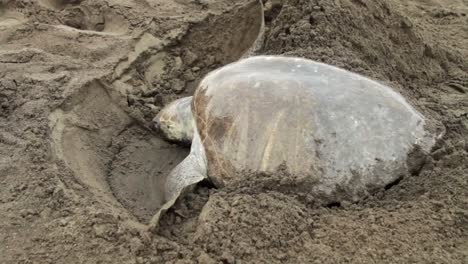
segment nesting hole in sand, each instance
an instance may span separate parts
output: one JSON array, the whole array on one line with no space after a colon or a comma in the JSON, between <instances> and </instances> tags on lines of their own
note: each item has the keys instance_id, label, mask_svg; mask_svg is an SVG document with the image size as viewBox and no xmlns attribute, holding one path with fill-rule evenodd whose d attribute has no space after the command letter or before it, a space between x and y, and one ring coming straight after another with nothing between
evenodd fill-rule
<instances>
[{"instance_id":1,"label":"nesting hole in sand","mask_svg":"<svg viewBox=\"0 0 468 264\"><path fill-rule=\"evenodd\" d=\"M129 117L120 105L121 96L111 94L103 84L98 82L92 82L73 95L58 109L51 114L50 122L53 133L55 155L57 159L63 160L68 167L72 169L76 178L84 187L92 192L98 201L110 206L118 211L132 213L140 222L148 222L160 207L163 202L164 187L166 175L188 155L188 150L168 143L156 137L152 132L137 124Z\"/></svg>"},{"instance_id":2,"label":"nesting hole in sand","mask_svg":"<svg viewBox=\"0 0 468 264\"><path fill-rule=\"evenodd\" d=\"M164 202L163 197L166 176L189 154L189 149L169 143L159 138L148 129L136 123L125 111L128 106L127 98L105 84L95 81L85 86L74 94L69 96L66 102L50 116L56 158L65 162L68 167L72 169L77 180L101 202L123 212L129 212L141 222L148 223ZM219 17L212 17L193 27L182 43L182 49L191 48L201 59L206 54L216 54L218 60L221 65L236 60L249 49L256 40L263 24L259 16L263 12L257 2L252 2L256 5L241 6ZM65 9L64 13L69 12L70 21L62 20L71 30L88 30L114 32L128 29L126 21L113 13L105 13L102 20L93 17L93 13L84 6L72 6ZM164 68L163 62L167 53L162 53L161 57L151 57L151 64L145 77L151 79L156 78ZM201 186L212 187L210 183L206 182ZM98 23L103 28L95 28ZM204 47L205 42L208 46Z\"/></svg>"}]
</instances>

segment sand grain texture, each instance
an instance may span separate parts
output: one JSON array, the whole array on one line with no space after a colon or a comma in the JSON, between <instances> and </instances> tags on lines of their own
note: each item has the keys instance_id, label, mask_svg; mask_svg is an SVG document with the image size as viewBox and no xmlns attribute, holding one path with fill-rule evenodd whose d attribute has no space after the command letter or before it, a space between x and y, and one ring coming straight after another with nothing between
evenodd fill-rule
<instances>
[{"instance_id":1,"label":"sand grain texture","mask_svg":"<svg viewBox=\"0 0 468 264\"><path fill-rule=\"evenodd\" d=\"M206 72L236 59L247 49L255 34L255 26L249 21L255 16L246 1L144 0L77 0L0 1L0 263L116 263L240 263L468 263L468 2L461 0L450 1L396 0L381 1L361 0L304 0L265 1L266 32L261 54L281 54L299 56L328 63L381 80L393 86L409 101L445 132L420 172L356 204L334 204L329 207L318 207L310 197L294 193L295 186L282 184L280 175L252 175L252 181L228 188L217 190L204 183L178 202L164 217L158 230L149 231L146 225L162 197L150 193L164 182L164 175L187 154L187 150L162 141L148 128L149 120L168 102L191 93Z\"/></svg>"}]
</instances>

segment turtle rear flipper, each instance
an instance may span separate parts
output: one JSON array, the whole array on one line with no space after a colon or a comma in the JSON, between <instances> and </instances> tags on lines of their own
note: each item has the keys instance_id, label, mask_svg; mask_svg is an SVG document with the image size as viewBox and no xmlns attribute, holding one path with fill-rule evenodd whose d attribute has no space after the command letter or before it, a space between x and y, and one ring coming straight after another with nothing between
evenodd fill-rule
<instances>
[{"instance_id":1,"label":"turtle rear flipper","mask_svg":"<svg viewBox=\"0 0 468 264\"><path fill-rule=\"evenodd\" d=\"M207 166L204 151L198 133L195 131L190 153L180 164L175 167L167 177L164 190L165 196L165 202L152 219L150 223L150 228L152 229L157 228L160 219L165 212L174 205L178 198L190 190L198 183L207 178Z\"/></svg>"}]
</instances>

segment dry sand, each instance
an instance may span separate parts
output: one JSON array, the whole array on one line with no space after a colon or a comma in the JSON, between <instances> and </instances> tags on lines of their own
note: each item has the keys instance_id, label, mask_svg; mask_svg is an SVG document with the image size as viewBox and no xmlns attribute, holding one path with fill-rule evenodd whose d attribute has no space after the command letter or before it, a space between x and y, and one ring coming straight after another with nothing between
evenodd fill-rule
<instances>
[{"instance_id":1,"label":"dry sand","mask_svg":"<svg viewBox=\"0 0 468 264\"><path fill-rule=\"evenodd\" d=\"M237 59L249 48L257 33L258 10L249 1L205 0L9 0L0 2L0 263L374 263L468 263L468 2L464 0L334 0L264 0L266 21L265 42L258 54L279 54L299 56L325 62L363 74L390 84L431 120L440 124L445 131L419 174L410 177L355 204L337 204L320 208L310 198L295 194L293 189L275 188L270 175L252 175L257 180L224 189L214 189L208 184L202 184L181 200L162 218L160 229L148 229L148 222L162 201L158 193L166 174L187 155L188 149L164 142L148 129L149 121L167 102L192 93L197 83L208 71Z\"/></svg>"}]
</instances>

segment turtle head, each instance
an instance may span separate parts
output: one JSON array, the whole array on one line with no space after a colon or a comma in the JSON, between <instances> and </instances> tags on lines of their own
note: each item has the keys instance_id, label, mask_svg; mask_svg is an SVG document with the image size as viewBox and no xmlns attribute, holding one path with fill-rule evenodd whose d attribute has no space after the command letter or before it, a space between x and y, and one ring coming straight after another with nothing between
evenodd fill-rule
<instances>
[{"instance_id":1,"label":"turtle head","mask_svg":"<svg viewBox=\"0 0 468 264\"><path fill-rule=\"evenodd\" d=\"M163 108L153 120L153 125L155 130L164 137L168 141L180 144L186 145L190 145L192 141L194 130L193 118L191 108L192 96L186 97L176 100Z\"/></svg>"}]
</instances>

